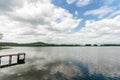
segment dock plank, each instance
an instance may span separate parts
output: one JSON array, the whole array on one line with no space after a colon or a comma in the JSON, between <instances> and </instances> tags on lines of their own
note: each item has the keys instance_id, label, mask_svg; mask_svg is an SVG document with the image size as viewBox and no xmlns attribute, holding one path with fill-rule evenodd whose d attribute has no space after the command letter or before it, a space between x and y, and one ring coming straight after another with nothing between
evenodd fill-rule
<instances>
[{"instance_id":1,"label":"dock plank","mask_svg":"<svg viewBox=\"0 0 120 80\"><path fill-rule=\"evenodd\" d=\"M27 54L23 53L19 53L17 54L12 54L4 55L0 55L0 64L0 68L7 67L20 64L24 64L25 62L25 55ZM8 64L6 64L2 65L2 61L1 58L3 58L4 57L9 57L9 61ZM13 56L17 56L17 58L16 63L12 63ZM22 60L20 57L22 54L24 56Z\"/></svg>"}]
</instances>

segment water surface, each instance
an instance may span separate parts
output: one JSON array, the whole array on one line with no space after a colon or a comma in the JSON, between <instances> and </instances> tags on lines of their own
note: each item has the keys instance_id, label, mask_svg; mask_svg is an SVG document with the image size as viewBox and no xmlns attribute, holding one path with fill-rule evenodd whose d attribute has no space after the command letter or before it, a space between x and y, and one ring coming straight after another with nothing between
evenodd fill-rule
<instances>
[{"instance_id":1,"label":"water surface","mask_svg":"<svg viewBox=\"0 0 120 80\"><path fill-rule=\"evenodd\" d=\"M0 71L0 80L41 80L120 80L120 47L13 47L10 49L6 49L0 50L0 55L7 54L11 54L25 52L26 54L26 63L21 65L11 66L13 67L1 68Z\"/></svg>"}]
</instances>

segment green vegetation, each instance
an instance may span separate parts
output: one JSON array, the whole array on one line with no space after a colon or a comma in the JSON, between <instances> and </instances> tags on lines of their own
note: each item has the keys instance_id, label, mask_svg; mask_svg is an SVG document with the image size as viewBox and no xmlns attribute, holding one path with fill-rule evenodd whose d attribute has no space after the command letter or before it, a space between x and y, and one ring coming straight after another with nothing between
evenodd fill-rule
<instances>
[{"instance_id":1,"label":"green vegetation","mask_svg":"<svg viewBox=\"0 0 120 80\"><path fill-rule=\"evenodd\" d=\"M92 45L95 46L99 46L96 44Z\"/></svg>"},{"instance_id":2,"label":"green vegetation","mask_svg":"<svg viewBox=\"0 0 120 80\"><path fill-rule=\"evenodd\" d=\"M0 46L0 49L2 49L2 46Z\"/></svg>"},{"instance_id":3,"label":"green vegetation","mask_svg":"<svg viewBox=\"0 0 120 80\"><path fill-rule=\"evenodd\" d=\"M93 46L90 44L85 44L85 46Z\"/></svg>"},{"instance_id":4,"label":"green vegetation","mask_svg":"<svg viewBox=\"0 0 120 80\"><path fill-rule=\"evenodd\" d=\"M120 44L103 44L100 46L120 46Z\"/></svg>"},{"instance_id":5,"label":"green vegetation","mask_svg":"<svg viewBox=\"0 0 120 80\"><path fill-rule=\"evenodd\" d=\"M40 42L30 43L23 44L13 43L4 42L0 42L1 45L4 46L27 46L31 47L35 46L33 47L46 46L79 46L81 45L75 44L52 44Z\"/></svg>"},{"instance_id":6,"label":"green vegetation","mask_svg":"<svg viewBox=\"0 0 120 80\"><path fill-rule=\"evenodd\" d=\"M87 44L83 45L75 44L51 44L42 42L28 43L23 44L15 43L4 42L0 42L0 46L4 46L2 47L7 46L24 46L33 47L46 46L83 46L81 47L90 46L120 46L120 44L103 44L99 45L97 44Z\"/></svg>"}]
</instances>

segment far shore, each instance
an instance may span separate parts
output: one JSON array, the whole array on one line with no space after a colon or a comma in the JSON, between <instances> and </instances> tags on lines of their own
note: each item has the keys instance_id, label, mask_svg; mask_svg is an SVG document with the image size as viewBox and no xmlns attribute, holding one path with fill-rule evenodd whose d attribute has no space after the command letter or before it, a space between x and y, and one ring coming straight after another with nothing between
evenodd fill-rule
<instances>
[{"instance_id":1,"label":"far shore","mask_svg":"<svg viewBox=\"0 0 120 80\"><path fill-rule=\"evenodd\" d=\"M9 47L101 47L108 46L106 47L116 46L120 46L120 44L58 44L48 43L40 42L28 43L23 43L25 44L20 43L22 44L18 43L6 42L0 42L0 46L2 46L0 48L5 49L9 49Z\"/></svg>"}]
</instances>

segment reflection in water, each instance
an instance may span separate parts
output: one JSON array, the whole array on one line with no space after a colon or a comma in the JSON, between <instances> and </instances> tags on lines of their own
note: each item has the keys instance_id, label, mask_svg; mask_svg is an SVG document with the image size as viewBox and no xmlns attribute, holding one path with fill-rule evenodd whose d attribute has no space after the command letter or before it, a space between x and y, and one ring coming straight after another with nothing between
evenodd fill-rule
<instances>
[{"instance_id":1,"label":"reflection in water","mask_svg":"<svg viewBox=\"0 0 120 80\"><path fill-rule=\"evenodd\" d=\"M10 52L12 53L16 51L19 52L21 52L22 51L27 53L26 58L27 56L26 64L24 65L19 65L1 69L0 72L0 80L23 80L120 80L120 57L119 59L120 55L119 53L120 49L119 47L108 47L110 48L104 47L83 47L85 48L79 47L45 47L37 48L33 47L29 48L28 47L24 48L17 47L17 48L10 49L6 51L6 50L1 51L0 55L1 54L6 54Z\"/></svg>"}]
</instances>

